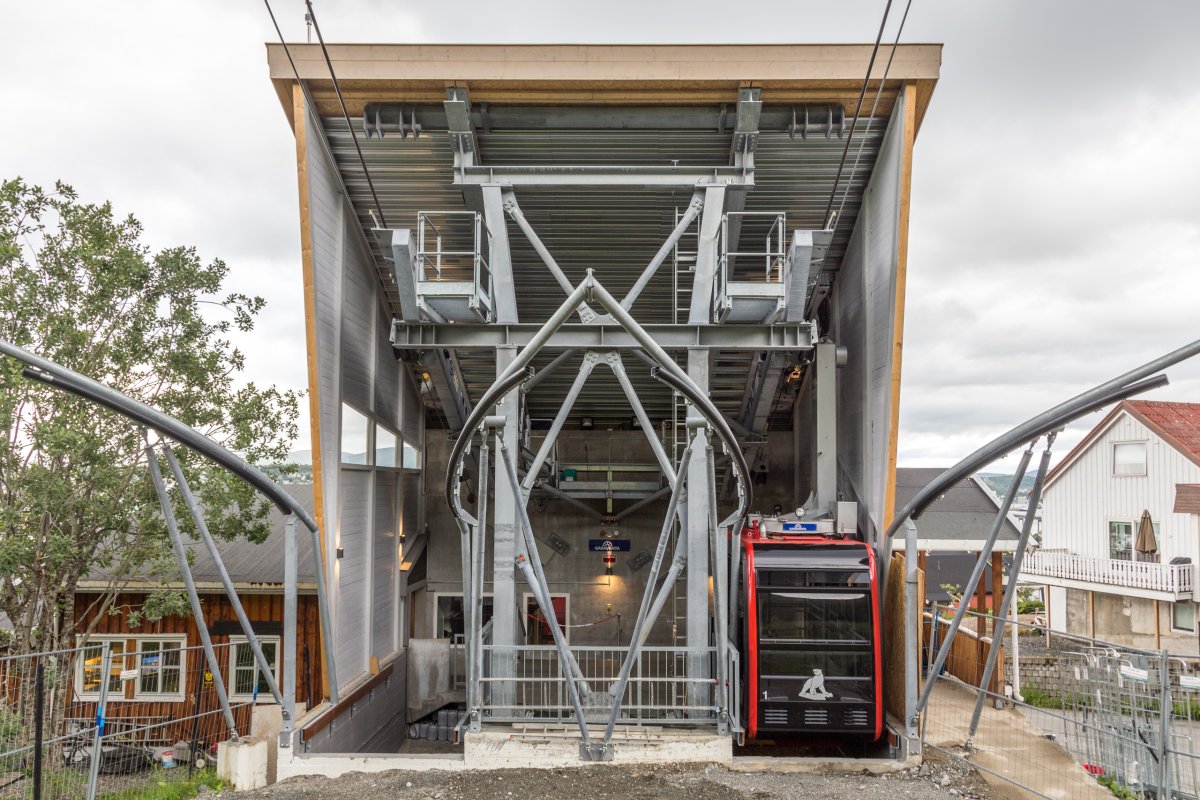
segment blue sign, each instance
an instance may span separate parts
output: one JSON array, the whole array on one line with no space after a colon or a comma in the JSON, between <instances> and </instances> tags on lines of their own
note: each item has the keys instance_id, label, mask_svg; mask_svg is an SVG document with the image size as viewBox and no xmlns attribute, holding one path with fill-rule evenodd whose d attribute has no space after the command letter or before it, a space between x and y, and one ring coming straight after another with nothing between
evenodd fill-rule
<instances>
[{"instance_id":1,"label":"blue sign","mask_svg":"<svg viewBox=\"0 0 1200 800\"><path fill-rule=\"evenodd\" d=\"M818 526L816 522L784 522L782 528L784 532L817 532Z\"/></svg>"},{"instance_id":2,"label":"blue sign","mask_svg":"<svg viewBox=\"0 0 1200 800\"><path fill-rule=\"evenodd\" d=\"M589 539L589 550L595 552L626 552L631 550L631 540L623 539Z\"/></svg>"}]
</instances>

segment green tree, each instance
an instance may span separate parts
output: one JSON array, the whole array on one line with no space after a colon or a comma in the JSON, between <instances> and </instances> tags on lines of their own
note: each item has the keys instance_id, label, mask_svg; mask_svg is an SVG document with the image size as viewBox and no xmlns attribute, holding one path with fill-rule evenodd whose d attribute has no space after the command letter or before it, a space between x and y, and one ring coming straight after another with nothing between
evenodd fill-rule
<instances>
[{"instance_id":1,"label":"green tree","mask_svg":"<svg viewBox=\"0 0 1200 800\"><path fill-rule=\"evenodd\" d=\"M255 463L281 461L296 433L297 395L244 380L245 360L229 336L250 331L264 300L221 290L229 269L220 259L204 263L192 247L173 247L154 252L141 241L142 227L134 217L116 218L110 204L83 203L69 186L60 183L50 192L17 179L0 183L0 337L105 383L186 423ZM12 652L21 653L74 645L77 619L88 612L155 615L183 609L176 594L158 592L136 606L119 596L133 579L178 579L155 494L148 476L140 431L130 421L69 394L23 379L19 363L0 357L0 422L7 436L0 446L0 609L14 622ZM267 505L244 483L200 457L177 451L216 537L261 540L268 534ZM87 609L76 609L76 591L85 575L103 578L86 596ZM179 516L186 529L191 521L181 507Z\"/></svg>"}]
</instances>

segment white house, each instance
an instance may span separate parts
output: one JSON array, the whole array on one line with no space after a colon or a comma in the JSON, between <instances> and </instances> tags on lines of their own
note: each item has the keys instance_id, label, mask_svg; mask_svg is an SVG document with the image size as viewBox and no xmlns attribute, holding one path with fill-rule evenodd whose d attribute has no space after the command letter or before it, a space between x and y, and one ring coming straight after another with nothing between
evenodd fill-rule
<instances>
[{"instance_id":1,"label":"white house","mask_svg":"<svg viewBox=\"0 0 1200 800\"><path fill-rule=\"evenodd\" d=\"M1027 557L1021 579L1045 583L1048 588L1050 623L1053 628L1135 646L1162 647L1181 653L1197 653L1196 566L1200 561L1200 404L1123 400L1048 475L1043 504L1042 548ZM1148 511L1155 540L1138 542L1139 522Z\"/></svg>"}]
</instances>

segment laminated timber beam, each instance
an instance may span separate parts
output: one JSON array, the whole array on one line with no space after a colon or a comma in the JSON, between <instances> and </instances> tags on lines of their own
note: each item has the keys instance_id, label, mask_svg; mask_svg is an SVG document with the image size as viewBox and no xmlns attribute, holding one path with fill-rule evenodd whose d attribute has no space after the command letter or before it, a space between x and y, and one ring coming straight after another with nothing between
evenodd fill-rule
<instances>
[{"instance_id":1,"label":"laminated timber beam","mask_svg":"<svg viewBox=\"0 0 1200 800\"><path fill-rule=\"evenodd\" d=\"M786 323L770 325L743 324L723 326L696 324L651 324L643 326L660 346L667 349L692 348L710 348L724 350L794 351L813 348L812 327L810 323ZM539 323L498 324L485 326L452 324L409 324L394 320L391 337L392 347L402 350L424 350L444 348L467 349L491 349L509 346L524 347L544 326ZM634 337L618 325L598 325L566 324L556 331L545 344L546 348L556 350L580 348L591 349L638 350L641 346Z\"/></svg>"}]
</instances>

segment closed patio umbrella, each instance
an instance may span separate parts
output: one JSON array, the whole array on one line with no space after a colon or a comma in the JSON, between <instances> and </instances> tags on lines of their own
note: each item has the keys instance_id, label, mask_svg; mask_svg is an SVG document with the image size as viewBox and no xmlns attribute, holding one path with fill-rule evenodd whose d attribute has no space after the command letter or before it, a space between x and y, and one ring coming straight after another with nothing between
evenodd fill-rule
<instances>
[{"instance_id":1,"label":"closed patio umbrella","mask_svg":"<svg viewBox=\"0 0 1200 800\"><path fill-rule=\"evenodd\" d=\"M1139 524L1134 547L1135 551L1144 555L1150 555L1156 553L1158 548L1150 513L1145 509Z\"/></svg>"}]
</instances>

